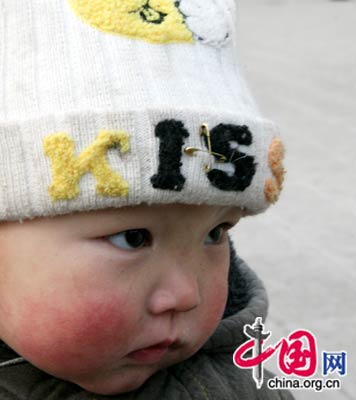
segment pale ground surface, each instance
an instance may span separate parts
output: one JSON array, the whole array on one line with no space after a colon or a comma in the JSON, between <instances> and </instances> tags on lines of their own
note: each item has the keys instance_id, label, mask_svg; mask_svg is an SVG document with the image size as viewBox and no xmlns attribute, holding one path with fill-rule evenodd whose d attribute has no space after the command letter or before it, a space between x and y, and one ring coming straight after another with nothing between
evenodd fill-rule
<instances>
[{"instance_id":1,"label":"pale ground surface","mask_svg":"<svg viewBox=\"0 0 356 400\"><path fill-rule=\"evenodd\" d=\"M247 79L264 115L279 123L287 149L286 167L288 173L284 192L279 203L265 214L244 220L233 233L238 252L257 272L264 281L269 293L271 306L266 328L274 333L270 343L300 328L311 330L317 336L319 354L323 350L348 352L348 376L342 380L342 390L317 393L313 391L292 392L298 400L322 399L329 400L356 399L356 291L355 287L356 279L356 1L304 0L239 0L239 27L240 55ZM276 358L266 365L271 369L276 369ZM321 377L320 368L317 377Z\"/></svg>"}]
</instances>

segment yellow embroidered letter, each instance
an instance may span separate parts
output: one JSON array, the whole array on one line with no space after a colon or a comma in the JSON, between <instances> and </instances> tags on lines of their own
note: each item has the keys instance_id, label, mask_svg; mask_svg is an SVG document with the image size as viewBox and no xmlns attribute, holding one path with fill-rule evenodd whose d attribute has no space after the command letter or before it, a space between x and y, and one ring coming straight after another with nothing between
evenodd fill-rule
<instances>
[{"instance_id":1,"label":"yellow embroidered letter","mask_svg":"<svg viewBox=\"0 0 356 400\"><path fill-rule=\"evenodd\" d=\"M106 156L107 151L111 148L120 146L121 153L125 153L129 151L130 146L129 141L129 135L123 131L112 131L102 130L93 143L89 146L76 158L74 152L74 142L67 133L60 133L49 135L44 138L44 147L45 153L51 160L51 166L53 181L48 190L51 197L52 201L72 199L78 196L79 192L78 184L82 175L88 172L92 173L96 181L96 190L99 194L112 197L121 196L127 196L129 187L127 182L117 173L111 169Z\"/></svg>"}]
</instances>

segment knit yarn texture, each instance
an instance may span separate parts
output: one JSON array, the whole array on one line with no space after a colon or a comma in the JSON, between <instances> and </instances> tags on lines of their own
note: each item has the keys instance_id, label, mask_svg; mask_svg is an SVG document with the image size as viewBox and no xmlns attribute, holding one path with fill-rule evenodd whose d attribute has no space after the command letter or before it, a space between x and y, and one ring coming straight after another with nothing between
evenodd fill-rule
<instances>
[{"instance_id":1,"label":"knit yarn texture","mask_svg":"<svg viewBox=\"0 0 356 400\"><path fill-rule=\"evenodd\" d=\"M176 203L239 206L252 215L261 212L277 200L283 181L283 147L276 124L261 117L239 68L236 38L236 12L234 0L2 0L0 17L0 220L17 220L82 211L141 204Z\"/></svg>"}]
</instances>

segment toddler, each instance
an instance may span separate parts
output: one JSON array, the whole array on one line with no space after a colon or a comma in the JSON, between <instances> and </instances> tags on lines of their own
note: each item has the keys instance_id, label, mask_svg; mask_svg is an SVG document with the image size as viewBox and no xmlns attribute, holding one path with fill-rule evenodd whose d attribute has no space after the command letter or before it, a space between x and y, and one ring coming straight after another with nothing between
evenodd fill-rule
<instances>
[{"instance_id":1,"label":"toddler","mask_svg":"<svg viewBox=\"0 0 356 400\"><path fill-rule=\"evenodd\" d=\"M227 233L244 216L260 213L277 200L283 182L283 147L274 124L260 116L236 64L235 4L233 0L3 0L1 12L0 183L0 399L100 399L110 395L118 399L291 399L290 393L257 388L250 370L237 369L232 360L233 351L245 341L243 326L267 315L267 301L263 285L247 265L236 256Z\"/></svg>"}]
</instances>

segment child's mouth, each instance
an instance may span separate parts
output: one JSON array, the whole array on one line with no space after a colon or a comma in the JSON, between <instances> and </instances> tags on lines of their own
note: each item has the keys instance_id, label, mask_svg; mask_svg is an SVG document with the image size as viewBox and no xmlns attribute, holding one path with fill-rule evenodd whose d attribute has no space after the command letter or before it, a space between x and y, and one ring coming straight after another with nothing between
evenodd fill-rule
<instances>
[{"instance_id":1,"label":"child's mouth","mask_svg":"<svg viewBox=\"0 0 356 400\"><path fill-rule=\"evenodd\" d=\"M170 340L166 340L153 346L152 346L134 351L128 354L128 357L136 361L149 364L159 362L169 350L169 347L175 343L174 341Z\"/></svg>"}]
</instances>

